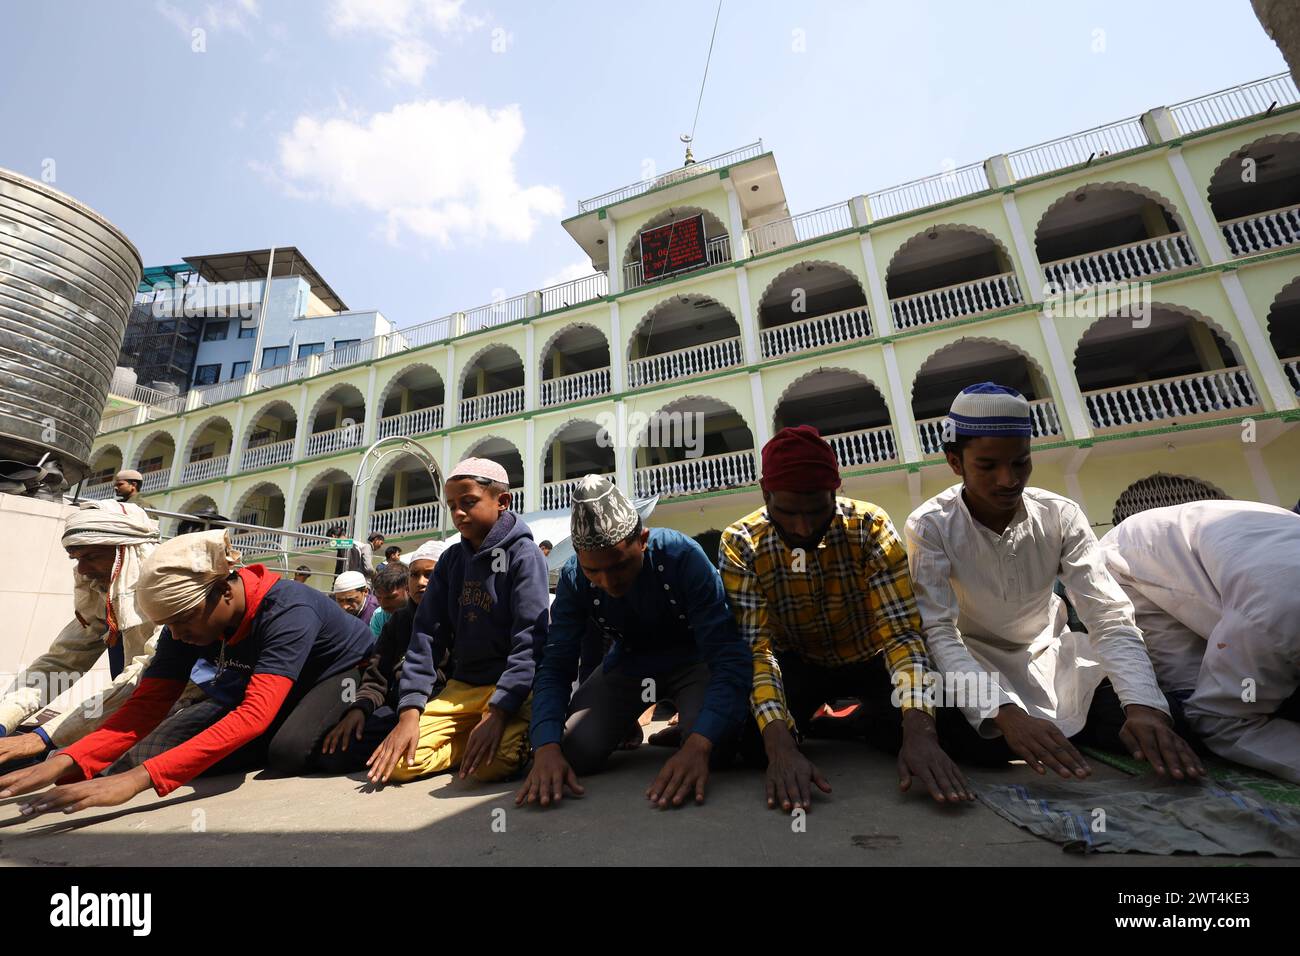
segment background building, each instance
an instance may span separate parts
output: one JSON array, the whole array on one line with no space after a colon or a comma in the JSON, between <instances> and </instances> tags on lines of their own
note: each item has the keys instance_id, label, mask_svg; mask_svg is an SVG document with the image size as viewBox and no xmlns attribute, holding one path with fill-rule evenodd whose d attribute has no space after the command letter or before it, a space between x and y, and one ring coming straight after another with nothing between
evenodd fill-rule
<instances>
[{"instance_id":1,"label":"background building","mask_svg":"<svg viewBox=\"0 0 1300 956\"><path fill-rule=\"evenodd\" d=\"M958 389L985 378L1016 386L1033 401L1036 438L1034 483L1078 499L1100 532L1128 508L1213 493L1291 506L1300 495L1300 96L1285 73L791 216L774 156L756 144L585 200L563 227L592 259L593 276L448 315L420 326L303 356L192 392L182 400L140 405L105 417L92 464L101 476L124 464L144 470L151 499L174 511L205 507L275 527L321 532L344 514L400 543L429 537L443 529L437 485L413 456L393 456L358 496L351 485L363 450L377 438L399 435L418 439L442 468L470 453L495 458L507 467L520 510L566 507L575 477L593 471L611 474L627 492L662 497L654 522L694 533L723 526L759 505L757 449L782 425L816 424L838 452L847 494L878 502L900 523L912 507L954 481L939 451L939 421ZM701 424L699 434L649 427L656 412L686 428ZM666 225L680 243L662 260ZM110 493L102 482L82 489L89 497Z\"/></svg>"}]
</instances>

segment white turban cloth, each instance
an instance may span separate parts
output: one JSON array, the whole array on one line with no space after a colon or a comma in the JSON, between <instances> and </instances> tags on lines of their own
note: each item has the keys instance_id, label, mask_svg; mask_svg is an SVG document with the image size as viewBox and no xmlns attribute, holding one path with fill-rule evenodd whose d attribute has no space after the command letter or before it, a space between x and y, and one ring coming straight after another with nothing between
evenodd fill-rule
<instances>
[{"instance_id":1,"label":"white turban cloth","mask_svg":"<svg viewBox=\"0 0 1300 956\"><path fill-rule=\"evenodd\" d=\"M61 543L64 547L109 546L116 548L115 562L107 592L92 579L74 571L74 609L83 623L103 619L109 626L108 644L113 646L122 631L149 623L148 617L138 605L138 584L143 564L153 552L159 541L157 525L139 505L107 501L83 502L80 509L66 518Z\"/></svg>"},{"instance_id":2,"label":"white turban cloth","mask_svg":"<svg viewBox=\"0 0 1300 956\"><path fill-rule=\"evenodd\" d=\"M158 546L142 568L138 592L138 604L154 623L164 623L201 605L215 583L225 580L238 565L242 555L231 547L227 529L218 529L178 536Z\"/></svg>"}]
</instances>

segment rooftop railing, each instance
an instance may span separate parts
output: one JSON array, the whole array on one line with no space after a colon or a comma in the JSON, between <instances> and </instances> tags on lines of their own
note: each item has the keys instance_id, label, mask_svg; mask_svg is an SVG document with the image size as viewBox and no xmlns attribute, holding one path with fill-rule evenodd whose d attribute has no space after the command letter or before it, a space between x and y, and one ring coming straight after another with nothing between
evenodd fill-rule
<instances>
[{"instance_id":1,"label":"rooftop railing","mask_svg":"<svg viewBox=\"0 0 1300 956\"><path fill-rule=\"evenodd\" d=\"M736 163L759 156L764 151L760 140L752 144L675 169L661 175L646 178L634 183L578 202L578 214L587 213L636 196L663 185L686 180L706 172L715 171Z\"/></svg>"},{"instance_id":2,"label":"rooftop railing","mask_svg":"<svg viewBox=\"0 0 1300 956\"><path fill-rule=\"evenodd\" d=\"M1199 131L1250 117L1267 111L1277 106L1291 105L1300 102L1300 92L1289 73L1284 72L1278 74L1185 101L1169 108L1181 132L1185 134Z\"/></svg>"}]
</instances>

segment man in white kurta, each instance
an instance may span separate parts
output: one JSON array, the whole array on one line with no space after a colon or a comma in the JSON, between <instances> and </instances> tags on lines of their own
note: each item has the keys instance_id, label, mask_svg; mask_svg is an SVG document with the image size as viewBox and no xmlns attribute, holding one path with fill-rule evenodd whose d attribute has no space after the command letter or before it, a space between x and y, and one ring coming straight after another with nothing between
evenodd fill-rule
<instances>
[{"instance_id":1,"label":"man in white kurta","mask_svg":"<svg viewBox=\"0 0 1300 956\"><path fill-rule=\"evenodd\" d=\"M1219 755L1300 784L1300 580L1300 515L1261 503L1215 500L1151 509L1128 518L1102 538L1101 549L1110 572L1131 599L1161 686L1169 697L1182 704L1187 721L1209 749Z\"/></svg>"},{"instance_id":2,"label":"man in white kurta","mask_svg":"<svg viewBox=\"0 0 1300 956\"><path fill-rule=\"evenodd\" d=\"M948 462L963 481L926 501L911 514L905 526L910 569L928 651L949 688L963 689L965 699L954 701L983 740L1005 737L1006 748L1042 773L1051 768L1063 776L1087 776L1091 769L1069 740L1085 730L1098 688L1109 677L1110 731L1085 741L1147 757L1160 773L1167 765L1176 778L1198 773L1200 766L1190 748L1172 732L1172 721L1134 619L1133 606L1105 568L1094 534L1078 504L1063 496L1026 485L1031 470L1029 404L1017 391L988 382L965 389L955 400L945 425ZM1059 577L1089 633L1069 631L1065 606L1052 588Z\"/></svg>"}]
</instances>

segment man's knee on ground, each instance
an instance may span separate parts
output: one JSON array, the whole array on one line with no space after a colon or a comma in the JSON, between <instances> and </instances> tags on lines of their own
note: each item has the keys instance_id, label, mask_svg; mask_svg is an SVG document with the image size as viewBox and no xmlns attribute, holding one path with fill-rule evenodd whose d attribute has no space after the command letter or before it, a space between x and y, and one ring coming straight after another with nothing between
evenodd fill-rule
<instances>
[{"instance_id":1,"label":"man's knee on ground","mask_svg":"<svg viewBox=\"0 0 1300 956\"><path fill-rule=\"evenodd\" d=\"M583 725L580 724L565 733L561 746L564 756L576 775L581 776L593 774L603 769L613 749L603 744L592 733L584 732Z\"/></svg>"}]
</instances>

